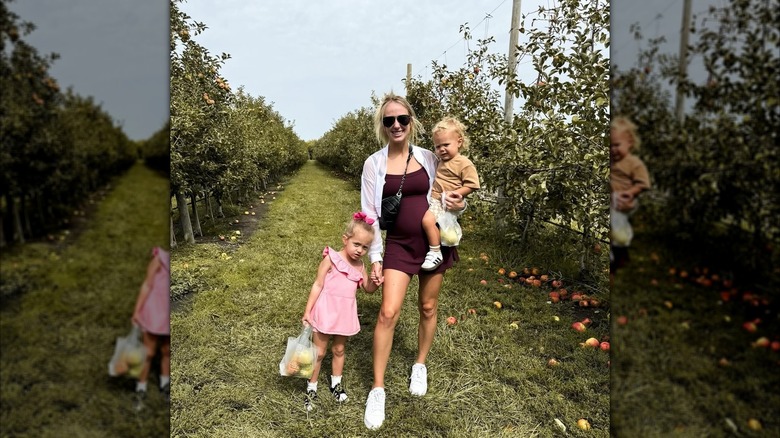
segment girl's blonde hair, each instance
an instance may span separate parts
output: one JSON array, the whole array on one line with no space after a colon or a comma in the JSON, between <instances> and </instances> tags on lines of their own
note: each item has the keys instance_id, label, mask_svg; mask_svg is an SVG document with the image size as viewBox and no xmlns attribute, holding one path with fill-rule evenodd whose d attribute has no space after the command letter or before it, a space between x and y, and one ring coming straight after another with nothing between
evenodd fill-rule
<instances>
[{"instance_id":1,"label":"girl's blonde hair","mask_svg":"<svg viewBox=\"0 0 780 438\"><path fill-rule=\"evenodd\" d=\"M459 150L467 150L470 144L470 140L466 133L466 126L456 118L451 116L446 116L437 123L431 131L433 135L437 132L445 130L453 130L462 140L462 144Z\"/></svg>"},{"instance_id":2,"label":"girl's blonde hair","mask_svg":"<svg viewBox=\"0 0 780 438\"><path fill-rule=\"evenodd\" d=\"M355 233L355 229L358 228L362 229L367 232L373 236L375 232L374 227L366 221L367 217L363 214L355 213L352 218L347 224L344 234L347 238L352 237Z\"/></svg>"},{"instance_id":3,"label":"girl's blonde hair","mask_svg":"<svg viewBox=\"0 0 780 438\"><path fill-rule=\"evenodd\" d=\"M383 145L388 143L390 138L385 128L382 123L382 119L386 108L389 103L394 102L403 106L411 117L411 121L409 125L409 140L411 144L418 144L420 133L423 132L424 128L417 118L413 109L410 104L405 98L390 92L384 96L382 102L377 108L374 115L374 129L377 140Z\"/></svg>"},{"instance_id":4,"label":"girl's blonde hair","mask_svg":"<svg viewBox=\"0 0 780 438\"><path fill-rule=\"evenodd\" d=\"M638 150L641 144L641 140L638 134L638 129L636 125L628 118L624 116L617 116L612 119L610 127L611 127L611 130L619 132L624 132L628 133L632 140L632 149Z\"/></svg>"}]
</instances>

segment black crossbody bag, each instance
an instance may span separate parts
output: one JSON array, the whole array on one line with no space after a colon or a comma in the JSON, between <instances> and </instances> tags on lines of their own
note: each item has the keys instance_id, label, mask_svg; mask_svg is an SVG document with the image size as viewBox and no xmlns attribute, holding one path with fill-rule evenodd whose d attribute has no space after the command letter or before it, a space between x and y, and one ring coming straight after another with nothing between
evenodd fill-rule
<instances>
[{"instance_id":1,"label":"black crossbody bag","mask_svg":"<svg viewBox=\"0 0 780 438\"><path fill-rule=\"evenodd\" d=\"M397 194L383 198L381 205L381 214L379 218L379 225L381 230L391 230L395 223L399 212L402 195L402 189L408 167L412 154L412 148L410 144L409 150L409 154L406 161L406 165Z\"/></svg>"}]
</instances>

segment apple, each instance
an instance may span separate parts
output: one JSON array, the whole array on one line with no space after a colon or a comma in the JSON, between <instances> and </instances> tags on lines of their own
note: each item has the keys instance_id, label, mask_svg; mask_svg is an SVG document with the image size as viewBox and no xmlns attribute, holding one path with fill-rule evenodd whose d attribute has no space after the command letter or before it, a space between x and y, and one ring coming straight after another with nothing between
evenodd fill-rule
<instances>
[{"instance_id":1,"label":"apple","mask_svg":"<svg viewBox=\"0 0 780 438\"><path fill-rule=\"evenodd\" d=\"M776 351L780 351L780 341L772 341L770 345L771 350Z\"/></svg>"},{"instance_id":2,"label":"apple","mask_svg":"<svg viewBox=\"0 0 780 438\"><path fill-rule=\"evenodd\" d=\"M579 419L577 422L577 426L582 430L589 430L591 429L591 425L590 424L587 420L583 418L584 419Z\"/></svg>"},{"instance_id":3,"label":"apple","mask_svg":"<svg viewBox=\"0 0 780 438\"><path fill-rule=\"evenodd\" d=\"M730 362L727 358L723 357L718 362L719 366L723 367L727 367L730 366Z\"/></svg>"},{"instance_id":4,"label":"apple","mask_svg":"<svg viewBox=\"0 0 780 438\"><path fill-rule=\"evenodd\" d=\"M759 420L758 420L754 418L750 418L747 423L748 427L749 428L754 431L758 431L762 429L762 425Z\"/></svg>"},{"instance_id":5,"label":"apple","mask_svg":"<svg viewBox=\"0 0 780 438\"><path fill-rule=\"evenodd\" d=\"M589 301L587 300L580 300L579 302L579 306L582 307L589 307Z\"/></svg>"},{"instance_id":6,"label":"apple","mask_svg":"<svg viewBox=\"0 0 780 438\"><path fill-rule=\"evenodd\" d=\"M552 317L553 321L557 321L556 322L560 321L560 320L559 316L555 315Z\"/></svg>"},{"instance_id":7,"label":"apple","mask_svg":"<svg viewBox=\"0 0 780 438\"><path fill-rule=\"evenodd\" d=\"M580 301L582 298L582 294L578 292L574 292L573 294L572 292L571 299L573 301Z\"/></svg>"},{"instance_id":8,"label":"apple","mask_svg":"<svg viewBox=\"0 0 780 438\"><path fill-rule=\"evenodd\" d=\"M668 309L672 309L673 307L673 303L671 301L667 300L663 302L664 306L668 308Z\"/></svg>"},{"instance_id":9,"label":"apple","mask_svg":"<svg viewBox=\"0 0 780 438\"><path fill-rule=\"evenodd\" d=\"M554 358L552 358L548 360L547 365L550 367L554 367L559 365L559 361L558 361Z\"/></svg>"},{"instance_id":10,"label":"apple","mask_svg":"<svg viewBox=\"0 0 780 438\"><path fill-rule=\"evenodd\" d=\"M591 337L592 338L588 338L585 342L581 344L581 346L586 347L598 348L600 344L599 340L595 338Z\"/></svg>"},{"instance_id":11,"label":"apple","mask_svg":"<svg viewBox=\"0 0 780 438\"><path fill-rule=\"evenodd\" d=\"M502 308L502 304L498 301L494 301L493 304L497 309L501 309Z\"/></svg>"},{"instance_id":12,"label":"apple","mask_svg":"<svg viewBox=\"0 0 780 438\"><path fill-rule=\"evenodd\" d=\"M587 317L581 321L584 325L588 326L593 322L588 318Z\"/></svg>"},{"instance_id":13,"label":"apple","mask_svg":"<svg viewBox=\"0 0 780 438\"><path fill-rule=\"evenodd\" d=\"M751 333L755 333L757 331L757 327L755 323L751 321L748 321L744 323L742 327L747 331Z\"/></svg>"},{"instance_id":14,"label":"apple","mask_svg":"<svg viewBox=\"0 0 780 438\"><path fill-rule=\"evenodd\" d=\"M540 276L540 280L543 282L547 282L549 279L549 275L545 274L544 274Z\"/></svg>"},{"instance_id":15,"label":"apple","mask_svg":"<svg viewBox=\"0 0 780 438\"><path fill-rule=\"evenodd\" d=\"M602 342L599 344L599 348L603 351L609 351L610 349L610 343L605 341L606 342Z\"/></svg>"},{"instance_id":16,"label":"apple","mask_svg":"<svg viewBox=\"0 0 780 438\"><path fill-rule=\"evenodd\" d=\"M761 337L751 344L754 348L758 347L763 348L769 347L770 343L769 339L766 337Z\"/></svg>"},{"instance_id":17,"label":"apple","mask_svg":"<svg viewBox=\"0 0 780 438\"><path fill-rule=\"evenodd\" d=\"M500 268L498 271L498 274L501 275L505 275L506 272L504 268Z\"/></svg>"},{"instance_id":18,"label":"apple","mask_svg":"<svg viewBox=\"0 0 780 438\"><path fill-rule=\"evenodd\" d=\"M593 307L599 307L600 305L600 301L596 299L590 299L589 302L590 306Z\"/></svg>"},{"instance_id":19,"label":"apple","mask_svg":"<svg viewBox=\"0 0 780 438\"><path fill-rule=\"evenodd\" d=\"M535 287L540 287L541 285L541 280L537 279L534 279L532 285Z\"/></svg>"},{"instance_id":20,"label":"apple","mask_svg":"<svg viewBox=\"0 0 780 438\"><path fill-rule=\"evenodd\" d=\"M557 288L556 289L561 287L562 283L560 280L553 280L552 283L551 282L553 288Z\"/></svg>"},{"instance_id":21,"label":"apple","mask_svg":"<svg viewBox=\"0 0 780 438\"><path fill-rule=\"evenodd\" d=\"M480 282L480 284L485 285L487 285L487 281L484 279L483 278Z\"/></svg>"},{"instance_id":22,"label":"apple","mask_svg":"<svg viewBox=\"0 0 780 438\"><path fill-rule=\"evenodd\" d=\"M519 329L519 325L518 325L517 321L514 321L508 325L512 329Z\"/></svg>"},{"instance_id":23,"label":"apple","mask_svg":"<svg viewBox=\"0 0 780 438\"><path fill-rule=\"evenodd\" d=\"M586 326L581 322L574 322L571 327L575 330L579 332L583 332L586 330Z\"/></svg>"},{"instance_id":24,"label":"apple","mask_svg":"<svg viewBox=\"0 0 780 438\"><path fill-rule=\"evenodd\" d=\"M457 318L456 318L453 316L449 316L446 320L447 324L450 325L455 325L457 322Z\"/></svg>"}]
</instances>

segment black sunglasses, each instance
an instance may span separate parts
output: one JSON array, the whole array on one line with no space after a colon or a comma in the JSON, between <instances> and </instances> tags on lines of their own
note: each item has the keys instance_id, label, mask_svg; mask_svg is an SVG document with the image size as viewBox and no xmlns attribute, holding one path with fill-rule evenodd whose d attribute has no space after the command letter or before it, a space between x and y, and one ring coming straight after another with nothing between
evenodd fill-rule
<instances>
[{"instance_id":1,"label":"black sunglasses","mask_svg":"<svg viewBox=\"0 0 780 438\"><path fill-rule=\"evenodd\" d=\"M385 127L389 128L394 125L396 118L401 125L405 126L409 125L411 119L411 115L400 115L398 116L387 116L382 118L382 122Z\"/></svg>"}]
</instances>

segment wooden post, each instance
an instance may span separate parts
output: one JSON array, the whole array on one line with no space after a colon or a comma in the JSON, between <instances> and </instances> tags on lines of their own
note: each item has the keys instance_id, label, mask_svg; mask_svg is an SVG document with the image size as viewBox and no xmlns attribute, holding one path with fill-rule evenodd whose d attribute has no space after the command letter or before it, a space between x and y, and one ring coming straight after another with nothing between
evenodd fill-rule
<instances>
[{"instance_id":1,"label":"wooden post","mask_svg":"<svg viewBox=\"0 0 780 438\"><path fill-rule=\"evenodd\" d=\"M510 31L510 37L508 57L508 73L511 75L515 73L517 62L517 47L519 34L520 18L521 0L513 0L513 4ZM510 80L507 80L507 89L505 95L505 102L504 115L505 121L509 124L511 124L513 120L513 110L514 94L509 89Z\"/></svg>"},{"instance_id":2,"label":"wooden post","mask_svg":"<svg viewBox=\"0 0 780 438\"><path fill-rule=\"evenodd\" d=\"M682 26L680 40L679 66L678 75L678 83L676 93L676 113L678 121L682 124L684 120L683 108L684 106L684 96L681 89L681 83L684 79L686 75L688 47L690 30L691 12L691 0L684 0L684 6L682 22Z\"/></svg>"},{"instance_id":3,"label":"wooden post","mask_svg":"<svg viewBox=\"0 0 780 438\"><path fill-rule=\"evenodd\" d=\"M409 90L409 86L411 81L412 75L412 65L413 64L409 63L407 64L406 81L405 87L406 91L406 95L408 96Z\"/></svg>"}]
</instances>

